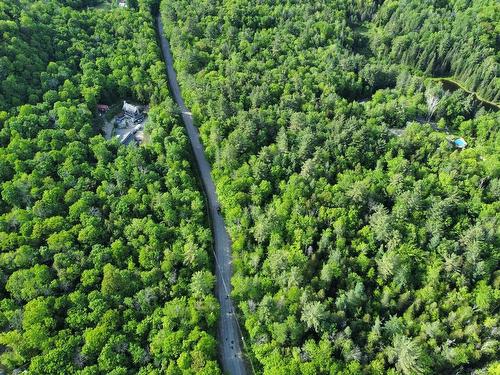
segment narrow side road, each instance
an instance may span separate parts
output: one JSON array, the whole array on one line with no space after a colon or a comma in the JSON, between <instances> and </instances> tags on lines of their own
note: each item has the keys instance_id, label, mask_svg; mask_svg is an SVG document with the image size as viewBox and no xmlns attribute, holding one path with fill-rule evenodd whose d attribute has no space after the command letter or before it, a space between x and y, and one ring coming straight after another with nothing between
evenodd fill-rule
<instances>
[{"instance_id":1,"label":"narrow side road","mask_svg":"<svg viewBox=\"0 0 500 375\"><path fill-rule=\"evenodd\" d=\"M208 200L209 213L212 220L216 265L216 293L221 307L221 311L218 323L218 339L219 355L224 373L234 375L247 374L241 347L241 340L232 300L230 296L231 288L230 280L232 273L230 240L225 227L224 221L218 210L219 205L214 184L212 179L210 166L207 160L190 112L188 111L182 98L173 65L173 60L169 45L164 35L162 22L160 16L157 16L157 25L163 54L167 67L169 85L175 100L182 112L183 121L193 149L195 158Z\"/></svg>"}]
</instances>

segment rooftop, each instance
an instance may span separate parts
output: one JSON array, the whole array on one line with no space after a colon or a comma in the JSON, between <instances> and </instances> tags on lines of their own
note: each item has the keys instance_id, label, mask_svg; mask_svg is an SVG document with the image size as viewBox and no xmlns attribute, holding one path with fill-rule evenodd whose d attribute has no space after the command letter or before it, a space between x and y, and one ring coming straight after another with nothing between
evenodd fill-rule
<instances>
[{"instance_id":1,"label":"rooftop","mask_svg":"<svg viewBox=\"0 0 500 375\"><path fill-rule=\"evenodd\" d=\"M455 147L462 149L463 149L467 146L467 142L462 138L458 138L453 141Z\"/></svg>"}]
</instances>

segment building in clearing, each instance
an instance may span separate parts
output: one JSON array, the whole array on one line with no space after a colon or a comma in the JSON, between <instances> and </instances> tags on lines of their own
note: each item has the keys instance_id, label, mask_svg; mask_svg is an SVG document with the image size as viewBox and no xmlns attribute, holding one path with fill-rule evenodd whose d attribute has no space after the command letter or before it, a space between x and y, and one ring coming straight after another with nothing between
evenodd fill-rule
<instances>
[{"instance_id":1,"label":"building in clearing","mask_svg":"<svg viewBox=\"0 0 500 375\"><path fill-rule=\"evenodd\" d=\"M135 106L124 101L123 108L122 108L125 113L132 116L136 116L139 115L141 111L140 110L138 106Z\"/></svg>"},{"instance_id":2,"label":"building in clearing","mask_svg":"<svg viewBox=\"0 0 500 375\"><path fill-rule=\"evenodd\" d=\"M119 6L124 8L127 7L127 3L126 0L120 0L119 2Z\"/></svg>"}]
</instances>

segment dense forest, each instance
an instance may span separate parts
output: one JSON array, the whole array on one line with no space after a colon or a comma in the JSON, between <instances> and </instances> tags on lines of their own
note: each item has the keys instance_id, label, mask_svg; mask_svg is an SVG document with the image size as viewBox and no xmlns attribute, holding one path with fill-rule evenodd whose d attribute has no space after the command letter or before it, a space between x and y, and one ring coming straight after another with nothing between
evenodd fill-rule
<instances>
[{"instance_id":1,"label":"dense forest","mask_svg":"<svg viewBox=\"0 0 500 375\"><path fill-rule=\"evenodd\" d=\"M495 0L258 0L154 0L127 0L123 8L116 0L0 0L0 374L222 374L218 360L216 327L220 306L214 294L215 281L211 234L204 200L179 110L170 97L153 18L159 7L185 99L195 118L210 162L232 244L233 264L232 293L242 327L249 367L259 374L498 374L500 288L500 112L499 44L500 4ZM103 137L97 104L117 104L124 100L150 105L144 144L127 146ZM454 141L462 137L467 143L461 149Z\"/></svg>"},{"instance_id":2,"label":"dense forest","mask_svg":"<svg viewBox=\"0 0 500 375\"><path fill-rule=\"evenodd\" d=\"M500 102L500 80L498 76L499 64L498 48L500 28L500 3L489 0L461 1L408 0L404 1L386 1L377 13L370 25L371 37L370 44L378 58L388 55L390 62L401 62L437 76L452 76L462 81L469 90L476 91L482 96L494 102Z\"/></svg>"},{"instance_id":3,"label":"dense forest","mask_svg":"<svg viewBox=\"0 0 500 375\"><path fill-rule=\"evenodd\" d=\"M347 0L302 1L190 0L163 0L160 8L185 97L196 119L209 157L233 244L234 275L232 282L250 358L258 374L439 374L458 373L497 374L500 332L498 311L500 295L499 251L500 169L499 112L465 91L447 88L436 78L449 76L484 99L499 102L498 58L499 4L494 0L359 1ZM468 144L464 151L456 148L453 141L462 136Z\"/></svg>"},{"instance_id":4,"label":"dense forest","mask_svg":"<svg viewBox=\"0 0 500 375\"><path fill-rule=\"evenodd\" d=\"M189 145L178 112L169 96L164 67L157 44L149 3L142 1L134 8L87 9L94 1L1 0L0 5L0 187L0 373L59 374L217 374L215 327L220 307L213 294L215 279L212 270L210 231L205 216L204 200L190 162ZM150 105L147 127L148 142L140 147L120 145L117 140L106 141L99 132L96 103L115 103L125 98Z\"/></svg>"}]
</instances>

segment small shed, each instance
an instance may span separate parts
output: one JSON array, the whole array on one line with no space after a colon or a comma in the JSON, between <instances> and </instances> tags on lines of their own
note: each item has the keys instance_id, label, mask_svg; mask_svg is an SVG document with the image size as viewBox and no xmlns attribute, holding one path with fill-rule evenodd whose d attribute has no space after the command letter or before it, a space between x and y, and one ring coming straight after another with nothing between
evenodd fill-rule
<instances>
[{"instance_id":1,"label":"small shed","mask_svg":"<svg viewBox=\"0 0 500 375\"><path fill-rule=\"evenodd\" d=\"M104 104L97 104L97 108L99 112L104 113L108 111L109 110L109 106Z\"/></svg>"},{"instance_id":2,"label":"small shed","mask_svg":"<svg viewBox=\"0 0 500 375\"><path fill-rule=\"evenodd\" d=\"M462 138L458 138L453 141L454 146L459 149L465 149L467 145L467 142Z\"/></svg>"},{"instance_id":3,"label":"small shed","mask_svg":"<svg viewBox=\"0 0 500 375\"><path fill-rule=\"evenodd\" d=\"M135 106L124 101L123 108L122 108L124 112L128 113L126 114L135 115L133 116L140 114L140 110L138 106Z\"/></svg>"},{"instance_id":4,"label":"small shed","mask_svg":"<svg viewBox=\"0 0 500 375\"><path fill-rule=\"evenodd\" d=\"M127 2L124 0L120 0L119 2L119 6L124 8L127 7Z\"/></svg>"}]
</instances>

